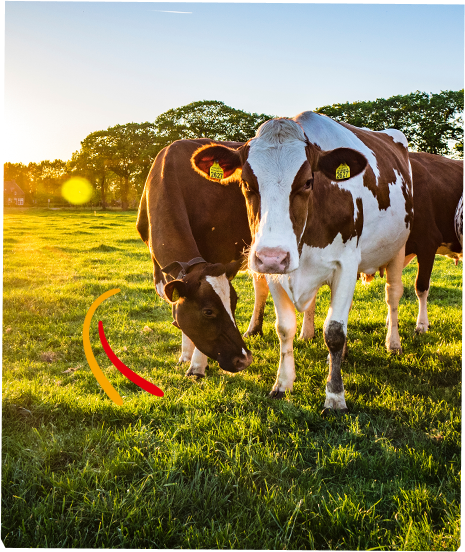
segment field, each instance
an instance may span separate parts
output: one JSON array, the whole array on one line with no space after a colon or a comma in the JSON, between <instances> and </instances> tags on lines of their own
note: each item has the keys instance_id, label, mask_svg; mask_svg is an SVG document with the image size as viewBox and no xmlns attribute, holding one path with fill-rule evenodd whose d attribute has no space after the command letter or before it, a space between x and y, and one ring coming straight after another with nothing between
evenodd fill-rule
<instances>
[{"instance_id":1,"label":"field","mask_svg":"<svg viewBox=\"0 0 465 552\"><path fill-rule=\"evenodd\" d=\"M310 343L295 341L297 379L294 392L279 402L266 398L275 378L279 357L272 300L268 298L263 336L246 339L255 361L244 373L228 374L210 360L206 378L199 380L184 377L187 365L176 365L180 352L180 332L171 325L171 309L154 294L149 252L135 230L136 212L6 210L4 217L2 495L2 539L5 547L304 549L456 550L460 544L460 483L462 266L437 256L429 299L430 333L418 336L414 334L417 305L414 289L416 262L405 269L400 314L403 357L388 354L384 348L385 326L384 281L377 277L368 287L358 282L349 322L349 357L343 369L349 415L321 417L327 369L322 327L329 303L329 288L320 290L316 313L316 338ZM102 303L92 321L91 341L98 364L125 400L122 406L115 405L103 392L86 362L81 338L86 312L97 297L115 287L122 291ZM164 390L164 398L149 395L121 375L106 357L98 337L98 319L102 320L109 344L126 365ZM253 306L253 287L247 275L241 272L233 282L239 294L238 327L245 332Z\"/></svg>"}]
</instances>

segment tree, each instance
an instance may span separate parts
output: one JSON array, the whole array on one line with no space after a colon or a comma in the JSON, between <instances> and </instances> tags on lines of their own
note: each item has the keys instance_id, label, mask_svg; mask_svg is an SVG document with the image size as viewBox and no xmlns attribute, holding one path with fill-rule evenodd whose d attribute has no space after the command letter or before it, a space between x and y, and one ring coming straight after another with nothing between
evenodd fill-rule
<instances>
[{"instance_id":1,"label":"tree","mask_svg":"<svg viewBox=\"0 0 465 552\"><path fill-rule=\"evenodd\" d=\"M37 169L36 184L36 191L45 195L57 197L61 196L61 188L63 184L68 177L67 164L61 160L57 159L53 161L46 160L36 165Z\"/></svg>"},{"instance_id":2,"label":"tree","mask_svg":"<svg viewBox=\"0 0 465 552\"><path fill-rule=\"evenodd\" d=\"M156 136L153 124L147 122L142 124L132 123L111 127L106 131L109 145L110 156L107 167L121 178L120 194L121 193L122 210L128 209L130 192L134 191L138 197L143 189L136 189L137 184L145 181L157 151Z\"/></svg>"},{"instance_id":3,"label":"tree","mask_svg":"<svg viewBox=\"0 0 465 552\"><path fill-rule=\"evenodd\" d=\"M71 159L68 164L69 170L75 174L78 174L86 178L93 183L96 189L100 189L100 196L102 208L105 211L107 204L107 178L108 166L112 154L107 133L107 131L96 131L87 136L81 143L81 150L74 152Z\"/></svg>"},{"instance_id":4,"label":"tree","mask_svg":"<svg viewBox=\"0 0 465 552\"><path fill-rule=\"evenodd\" d=\"M81 143L81 150L74 153L69 164L70 169L75 173L85 176L100 189L102 208L107 205L108 182L112 180L112 172L119 177L120 187L119 193L123 210L128 208L130 195L139 196L157 151L156 137L153 123L132 123L110 127L106 130L94 132L87 136Z\"/></svg>"},{"instance_id":5,"label":"tree","mask_svg":"<svg viewBox=\"0 0 465 552\"><path fill-rule=\"evenodd\" d=\"M175 140L184 139L191 139L203 137L215 140L244 142L253 137L258 127L273 116L264 114L250 113L230 107L219 101L198 101L175 109L171 109L163 113L156 118L154 123L158 144L160 150Z\"/></svg>"},{"instance_id":6,"label":"tree","mask_svg":"<svg viewBox=\"0 0 465 552\"><path fill-rule=\"evenodd\" d=\"M399 95L373 101L348 103L321 107L314 111L325 114L336 120L343 121L358 127L366 127L372 130L382 130L388 128L395 128L402 131L406 136L409 143L409 147L413 150L457 157L463 157L463 123L462 116L464 104L464 91L443 91L438 94L430 94L418 91L405 96Z\"/></svg>"}]
</instances>

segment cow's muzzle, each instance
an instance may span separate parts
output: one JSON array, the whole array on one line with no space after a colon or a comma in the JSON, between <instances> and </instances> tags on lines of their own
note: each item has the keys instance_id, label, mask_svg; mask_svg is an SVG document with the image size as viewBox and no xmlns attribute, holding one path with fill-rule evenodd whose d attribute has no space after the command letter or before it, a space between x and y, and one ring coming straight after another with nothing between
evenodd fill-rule
<instances>
[{"instance_id":1,"label":"cow's muzzle","mask_svg":"<svg viewBox=\"0 0 465 552\"><path fill-rule=\"evenodd\" d=\"M239 372L245 369L252 363L253 357L251 352L247 351L245 355L240 355L229 358L223 358L221 354L219 354L217 359L220 366L223 370L233 373Z\"/></svg>"},{"instance_id":2,"label":"cow's muzzle","mask_svg":"<svg viewBox=\"0 0 465 552\"><path fill-rule=\"evenodd\" d=\"M259 273L278 274L283 274L288 271L290 263L290 253L280 248L263 248L255 252L254 264L255 264L254 270Z\"/></svg>"}]
</instances>

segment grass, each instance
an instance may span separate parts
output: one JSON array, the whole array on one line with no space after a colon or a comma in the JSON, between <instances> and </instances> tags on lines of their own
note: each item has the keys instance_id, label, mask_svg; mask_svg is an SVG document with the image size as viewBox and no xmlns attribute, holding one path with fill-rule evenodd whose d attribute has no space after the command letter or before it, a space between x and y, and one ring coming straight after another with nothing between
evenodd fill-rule
<instances>
[{"instance_id":1,"label":"grass","mask_svg":"<svg viewBox=\"0 0 465 552\"><path fill-rule=\"evenodd\" d=\"M384 282L378 277L368 287L358 283L349 322L350 353L343 369L349 415L321 418L327 369L322 327L329 303L329 288L320 291L316 313L316 338L310 343L294 342L297 377L294 392L281 401L266 399L275 378L279 355L271 298L266 305L264 336L247 339L255 360L245 372L234 375L223 372L212 360L204 380L185 378L186 365L176 365L180 352L180 332L172 326L170 309L154 293L148 250L135 231L135 213L5 209L4 218L2 540L6 547L155 548L456 550L460 544L461 325L462 268L438 256L433 273L429 304L431 331L421 337L414 334L417 304L414 292L415 262L404 270L404 294L400 306L401 334L404 356L392 356L384 350L385 328ZM91 325L91 341L97 362L125 401L117 407L100 388L85 359L82 343L83 320L94 299L114 287L122 291L100 305ZM124 378L109 362L99 342L97 324L100 318L112 349L129 367L164 390L164 398L153 397ZM253 309L253 284L242 272L234 281L239 294L238 325L244 332Z\"/></svg>"}]
</instances>

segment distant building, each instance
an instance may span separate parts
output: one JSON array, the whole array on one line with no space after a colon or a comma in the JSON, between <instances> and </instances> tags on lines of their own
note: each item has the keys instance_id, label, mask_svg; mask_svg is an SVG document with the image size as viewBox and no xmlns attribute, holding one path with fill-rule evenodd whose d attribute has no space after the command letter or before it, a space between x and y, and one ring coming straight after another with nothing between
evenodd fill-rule
<instances>
[{"instance_id":1,"label":"distant building","mask_svg":"<svg viewBox=\"0 0 465 552\"><path fill-rule=\"evenodd\" d=\"M25 199L25 194L17 184L14 180L10 181L4 181L4 206L23 206Z\"/></svg>"}]
</instances>

